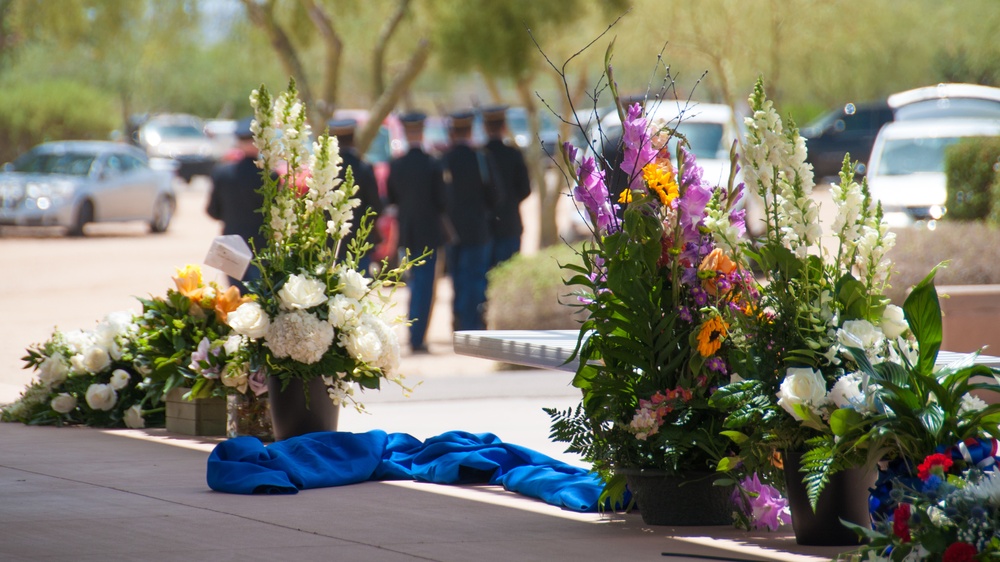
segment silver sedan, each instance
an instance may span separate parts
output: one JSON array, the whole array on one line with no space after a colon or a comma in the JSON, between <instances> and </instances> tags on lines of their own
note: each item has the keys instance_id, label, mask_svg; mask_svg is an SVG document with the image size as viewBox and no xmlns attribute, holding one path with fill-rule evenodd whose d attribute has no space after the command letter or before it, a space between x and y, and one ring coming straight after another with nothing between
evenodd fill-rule
<instances>
[{"instance_id":1,"label":"silver sedan","mask_svg":"<svg viewBox=\"0 0 1000 562\"><path fill-rule=\"evenodd\" d=\"M83 235L84 225L94 222L144 221L149 224L151 233L160 233L167 230L176 207L176 200L170 172L151 169L146 154L135 146L105 141L58 141L40 144L6 166L0 176L0 225L33 226L59 226L67 228L70 235Z\"/></svg>"}]
</instances>

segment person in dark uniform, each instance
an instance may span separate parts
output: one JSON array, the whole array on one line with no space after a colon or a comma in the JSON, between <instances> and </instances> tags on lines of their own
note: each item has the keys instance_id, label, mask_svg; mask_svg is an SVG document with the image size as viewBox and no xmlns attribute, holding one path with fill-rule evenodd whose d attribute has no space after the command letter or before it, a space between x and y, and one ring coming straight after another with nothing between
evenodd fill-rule
<instances>
[{"instance_id":1,"label":"person in dark uniform","mask_svg":"<svg viewBox=\"0 0 1000 562\"><path fill-rule=\"evenodd\" d=\"M504 142L506 130L506 107L494 107L483 111L484 125L488 140L484 148L496 164L496 173L495 184L499 192L499 200L496 210L496 218L493 224L493 239L490 268L510 258L520 251L523 228L519 207L522 201L530 195L530 179L523 155L519 149Z\"/></svg>"},{"instance_id":2,"label":"person in dark uniform","mask_svg":"<svg viewBox=\"0 0 1000 562\"><path fill-rule=\"evenodd\" d=\"M413 255L420 255L426 248L433 251L423 264L409 270L410 301L408 310L410 343L412 353L427 353L428 349L425 339L430 318L434 296L436 266L439 249L447 242L445 189L440 164L422 149L425 114L414 112L400 117L409 147L407 153L391 162L387 182L388 202L397 207L397 218L399 225L399 246Z\"/></svg>"},{"instance_id":3,"label":"person in dark uniform","mask_svg":"<svg viewBox=\"0 0 1000 562\"><path fill-rule=\"evenodd\" d=\"M348 167L352 169L354 182L357 186L357 191L354 197L360 200L360 204L353 210L352 230L341 242L337 258L341 260L345 258L348 246L355 235L362 219L369 209L376 213L375 221L382 215L384 206L378 191L378 186L372 166L363 160L355 146L355 135L357 123L353 118L328 121L329 134L337 137L342 161L339 177L345 180ZM374 249L383 239L375 223L367 239ZM371 250L359 259L359 269L367 275L371 262Z\"/></svg>"},{"instance_id":4,"label":"person in dark uniform","mask_svg":"<svg viewBox=\"0 0 1000 562\"><path fill-rule=\"evenodd\" d=\"M486 275L490 264L492 239L492 223L495 216L498 193L494 184L495 168L488 153L474 149L471 144L473 113L458 113L451 116L449 125L452 147L443 155L442 160L448 196L448 214L454 227L457 240L448 249L448 264L454 288L454 330L479 330L485 328L484 318L487 282Z\"/></svg>"},{"instance_id":5,"label":"person in dark uniform","mask_svg":"<svg viewBox=\"0 0 1000 562\"><path fill-rule=\"evenodd\" d=\"M263 221L263 215L260 210L263 205L263 195L259 192L263 184L261 172L256 163L259 149L254 145L250 118L238 122L235 134L237 141L237 148L243 155L236 161L216 166L211 175L212 187L206 212L209 216L223 222L223 235L239 234L255 252L264 250L266 243L260 231ZM242 295L247 292L244 282L260 278L259 270L251 263L241 280L229 277L230 284L238 287Z\"/></svg>"}]
</instances>

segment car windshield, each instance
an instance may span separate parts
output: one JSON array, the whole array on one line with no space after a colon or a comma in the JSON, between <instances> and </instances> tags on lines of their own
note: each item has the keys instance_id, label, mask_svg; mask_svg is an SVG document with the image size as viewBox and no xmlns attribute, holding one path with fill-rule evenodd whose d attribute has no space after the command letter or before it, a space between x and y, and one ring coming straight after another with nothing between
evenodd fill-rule
<instances>
[{"instance_id":1,"label":"car windshield","mask_svg":"<svg viewBox=\"0 0 1000 562\"><path fill-rule=\"evenodd\" d=\"M204 132L200 129L192 125L186 124L153 124L148 127L149 132L155 132L161 138L197 138L205 136Z\"/></svg>"},{"instance_id":2,"label":"car windshield","mask_svg":"<svg viewBox=\"0 0 1000 562\"><path fill-rule=\"evenodd\" d=\"M945 148L958 142L962 137L942 137L940 138L908 138L887 140L883 149L879 165L878 175L904 175L918 173L944 173L944 164Z\"/></svg>"},{"instance_id":3,"label":"car windshield","mask_svg":"<svg viewBox=\"0 0 1000 562\"><path fill-rule=\"evenodd\" d=\"M981 118L996 119L1000 118L1000 102L991 100L964 98L943 98L922 101L909 104L900 107L895 110L896 120L910 120L932 118Z\"/></svg>"},{"instance_id":4,"label":"car windshield","mask_svg":"<svg viewBox=\"0 0 1000 562\"><path fill-rule=\"evenodd\" d=\"M77 176L87 176L95 159L95 154L79 153L30 152L16 160L13 164L15 171L28 173L72 175Z\"/></svg>"}]
</instances>

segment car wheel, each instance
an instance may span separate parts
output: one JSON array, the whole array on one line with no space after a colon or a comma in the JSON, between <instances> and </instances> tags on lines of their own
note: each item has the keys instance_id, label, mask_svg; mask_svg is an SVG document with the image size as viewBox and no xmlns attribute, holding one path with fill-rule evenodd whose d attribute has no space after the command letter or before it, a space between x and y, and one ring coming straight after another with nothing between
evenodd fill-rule
<instances>
[{"instance_id":1,"label":"car wheel","mask_svg":"<svg viewBox=\"0 0 1000 562\"><path fill-rule=\"evenodd\" d=\"M174 203L173 199L165 195L161 195L157 200L154 205L152 218L150 222L150 231L153 233L162 233L167 230L171 221L174 210Z\"/></svg>"},{"instance_id":2,"label":"car wheel","mask_svg":"<svg viewBox=\"0 0 1000 562\"><path fill-rule=\"evenodd\" d=\"M95 215L93 203L89 200L86 200L82 202L77 210L76 217L74 223L69 229L68 234L71 236L83 236L85 225L94 221Z\"/></svg>"}]
</instances>

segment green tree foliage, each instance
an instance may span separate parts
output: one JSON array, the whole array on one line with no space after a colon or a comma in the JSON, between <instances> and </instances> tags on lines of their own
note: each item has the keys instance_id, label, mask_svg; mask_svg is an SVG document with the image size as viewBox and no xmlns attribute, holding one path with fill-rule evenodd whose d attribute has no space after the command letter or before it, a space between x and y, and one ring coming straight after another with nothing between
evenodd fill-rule
<instances>
[{"instance_id":1,"label":"green tree foliage","mask_svg":"<svg viewBox=\"0 0 1000 562\"><path fill-rule=\"evenodd\" d=\"M67 80L49 80L25 84L13 85L0 88L0 162L9 162L38 143L51 140L72 139L108 139L110 133L117 125L114 98L101 90L77 81Z\"/></svg>"}]
</instances>

